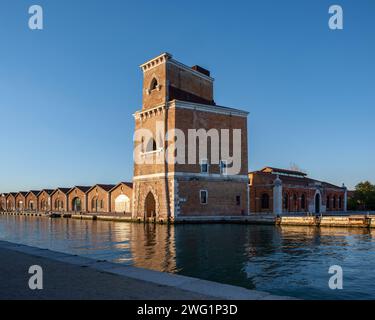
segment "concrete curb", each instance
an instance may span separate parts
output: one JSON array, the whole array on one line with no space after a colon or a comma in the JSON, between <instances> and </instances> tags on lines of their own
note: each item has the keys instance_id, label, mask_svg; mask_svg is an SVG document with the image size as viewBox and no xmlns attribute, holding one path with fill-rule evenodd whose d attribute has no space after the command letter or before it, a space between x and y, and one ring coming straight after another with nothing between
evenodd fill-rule
<instances>
[{"instance_id":1,"label":"concrete curb","mask_svg":"<svg viewBox=\"0 0 375 320\"><path fill-rule=\"evenodd\" d=\"M12 243L4 241L0 241L0 247L6 249L34 256L78 266L91 268L95 270L133 279L153 283L158 285L171 287L182 290L200 294L210 296L219 300L299 300L294 298L281 296L275 296L265 292L250 290L243 288L184 276L166 273L145 269L129 266L125 266L118 264L105 261L99 261L92 259L53 251L46 249L42 249L25 245Z\"/></svg>"}]
</instances>

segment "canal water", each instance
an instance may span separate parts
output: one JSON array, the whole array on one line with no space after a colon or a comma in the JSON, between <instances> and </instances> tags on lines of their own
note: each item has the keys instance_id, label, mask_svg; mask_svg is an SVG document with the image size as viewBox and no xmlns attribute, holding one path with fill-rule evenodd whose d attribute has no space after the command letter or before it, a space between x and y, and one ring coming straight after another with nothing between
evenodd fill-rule
<instances>
[{"instance_id":1,"label":"canal water","mask_svg":"<svg viewBox=\"0 0 375 320\"><path fill-rule=\"evenodd\" d=\"M305 227L290 227L235 225L179 225L173 226L78 220L70 219L56 219L16 216L0 216L0 240L14 242L97 259L103 259L117 263L190 276L269 292L274 294L291 296L306 299L375 299L375 230L330 228L320 229ZM332 265L338 265L343 268L344 276L343 290L329 290L328 282L331 275L327 272Z\"/></svg>"}]
</instances>

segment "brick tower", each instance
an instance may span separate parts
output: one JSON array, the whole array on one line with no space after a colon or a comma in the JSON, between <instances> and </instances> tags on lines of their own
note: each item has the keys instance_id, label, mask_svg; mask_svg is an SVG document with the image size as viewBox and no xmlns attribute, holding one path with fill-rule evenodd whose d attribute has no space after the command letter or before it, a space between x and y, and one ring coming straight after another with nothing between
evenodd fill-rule
<instances>
[{"instance_id":1,"label":"brick tower","mask_svg":"<svg viewBox=\"0 0 375 320\"><path fill-rule=\"evenodd\" d=\"M231 108L216 105L213 96L213 80L209 71L198 66L189 67L173 59L170 54L165 53L141 65L143 76L143 101L142 110L135 113L134 157L133 218L162 220L167 221L199 216L236 216L249 214L248 197L247 112ZM202 152L201 144L207 146L207 152ZM227 144L231 153L223 152ZM229 156L236 156L236 161Z\"/></svg>"}]
</instances>

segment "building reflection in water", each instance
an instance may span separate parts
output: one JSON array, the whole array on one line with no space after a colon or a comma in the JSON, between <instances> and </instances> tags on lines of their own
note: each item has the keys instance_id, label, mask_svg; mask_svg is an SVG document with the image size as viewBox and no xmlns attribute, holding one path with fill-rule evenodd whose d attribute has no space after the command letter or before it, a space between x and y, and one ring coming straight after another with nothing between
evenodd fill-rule
<instances>
[{"instance_id":1,"label":"building reflection in water","mask_svg":"<svg viewBox=\"0 0 375 320\"><path fill-rule=\"evenodd\" d=\"M172 226L145 224L130 224L130 238L132 258L135 266L166 272L176 272L176 256L175 233L175 228Z\"/></svg>"}]
</instances>

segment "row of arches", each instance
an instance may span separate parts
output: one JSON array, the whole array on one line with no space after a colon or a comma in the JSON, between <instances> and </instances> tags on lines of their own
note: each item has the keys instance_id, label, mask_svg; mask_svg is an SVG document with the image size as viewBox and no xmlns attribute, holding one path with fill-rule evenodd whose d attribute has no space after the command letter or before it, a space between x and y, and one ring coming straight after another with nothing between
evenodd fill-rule
<instances>
[{"instance_id":1,"label":"row of arches","mask_svg":"<svg viewBox=\"0 0 375 320\"><path fill-rule=\"evenodd\" d=\"M305 194L301 194L299 197L296 193L291 198L289 193L284 193L283 198L283 210L286 211L305 211L307 208L307 202L306 200L307 198ZM261 208L262 210L266 210L271 209L270 197L268 193L263 193L261 197Z\"/></svg>"},{"instance_id":2,"label":"row of arches","mask_svg":"<svg viewBox=\"0 0 375 320\"><path fill-rule=\"evenodd\" d=\"M307 200L306 194L301 194L300 196L296 193L295 192L292 196L288 193L285 193L283 197L283 210L290 212L306 211L307 209L307 203L306 198Z\"/></svg>"},{"instance_id":3,"label":"row of arches","mask_svg":"<svg viewBox=\"0 0 375 320\"><path fill-rule=\"evenodd\" d=\"M282 208L284 212L304 212L308 211L307 195L304 193L300 194L296 193L291 194L287 192L283 194L282 204ZM342 196L332 195L327 195L326 202L326 209L332 211L338 210L342 210L344 205ZM261 208L263 211L271 209L271 204L270 197L268 193L263 193L261 197ZM314 202L314 207L315 213L320 213L322 208L322 199L321 195L318 191L313 198Z\"/></svg>"},{"instance_id":4,"label":"row of arches","mask_svg":"<svg viewBox=\"0 0 375 320\"><path fill-rule=\"evenodd\" d=\"M326 209L331 211L340 210L343 208L343 200L342 196L331 195L327 195L326 202Z\"/></svg>"}]
</instances>

